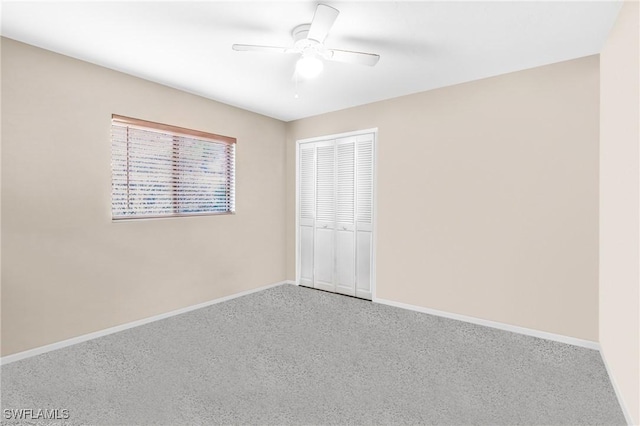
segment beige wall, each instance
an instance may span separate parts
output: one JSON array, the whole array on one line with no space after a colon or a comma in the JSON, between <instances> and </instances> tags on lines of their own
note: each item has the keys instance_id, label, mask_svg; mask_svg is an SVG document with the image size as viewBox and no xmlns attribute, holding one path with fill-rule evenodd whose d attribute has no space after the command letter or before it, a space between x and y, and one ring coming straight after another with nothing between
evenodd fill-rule
<instances>
[{"instance_id":1,"label":"beige wall","mask_svg":"<svg viewBox=\"0 0 640 426\"><path fill-rule=\"evenodd\" d=\"M379 127L377 193L377 297L594 341L598 339L598 197L599 57L593 56L357 107L287 123L287 278L295 279L295 140L373 127Z\"/></svg>"},{"instance_id":2,"label":"beige wall","mask_svg":"<svg viewBox=\"0 0 640 426\"><path fill-rule=\"evenodd\" d=\"M625 2L617 21L601 54L601 97L600 224L600 341L604 357L634 424L640 424L640 222L640 104L640 8L638 2Z\"/></svg>"},{"instance_id":3,"label":"beige wall","mask_svg":"<svg viewBox=\"0 0 640 426\"><path fill-rule=\"evenodd\" d=\"M3 38L2 43L2 356L283 280L285 276L285 195L284 150L285 126L282 122ZM237 137L237 215L147 220L113 223L110 219L110 118L113 113Z\"/></svg>"},{"instance_id":4,"label":"beige wall","mask_svg":"<svg viewBox=\"0 0 640 426\"><path fill-rule=\"evenodd\" d=\"M362 106L285 124L278 121L3 38L2 63L2 252L2 355L6 355L278 281L295 278L295 139L374 127L379 127L377 297L590 340L598 340L598 58L594 56ZM110 223L109 117L115 113L238 137L237 215Z\"/></svg>"},{"instance_id":5,"label":"beige wall","mask_svg":"<svg viewBox=\"0 0 640 426\"><path fill-rule=\"evenodd\" d=\"M1 82L2 74L2 44L0 41L0 355L1 357L2 349L1 333L2 327L2 302L1 304L2 296L2 243L1 245L2 237L2 225L1 227L2 219L2 199L1 195L2 179L2 166L1 168L2 160L1 154L2 148L1 140L2 130L2 104L1 100L2 94L2 86Z\"/></svg>"}]
</instances>

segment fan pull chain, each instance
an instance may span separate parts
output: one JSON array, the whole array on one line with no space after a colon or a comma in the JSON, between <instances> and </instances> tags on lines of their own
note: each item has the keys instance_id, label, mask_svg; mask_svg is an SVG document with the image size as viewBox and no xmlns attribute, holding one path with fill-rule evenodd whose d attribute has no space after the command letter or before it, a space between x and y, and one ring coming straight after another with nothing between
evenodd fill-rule
<instances>
[{"instance_id":1,"label":"fan pull chain","mask_svg":"<svg viewBox=\"0 0 640 426\"><path fill-rule=\"evenodd\" d=\"M294 72L295 76L295 91L294 98L297 99L299 98L298 89L298 72L296 71Z\"/></svg>"}]
</instances>

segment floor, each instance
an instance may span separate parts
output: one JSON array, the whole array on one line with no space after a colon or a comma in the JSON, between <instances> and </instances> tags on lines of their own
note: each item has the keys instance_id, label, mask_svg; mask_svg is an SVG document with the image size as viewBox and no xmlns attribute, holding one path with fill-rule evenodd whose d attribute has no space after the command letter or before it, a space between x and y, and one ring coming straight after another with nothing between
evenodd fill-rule
<instances>
[{"instance_id":1,"label":"floor","mask_svg":"<svg viewBox=\"0 0 640 426\"><path fill-rule=\"evenodd\" d=\"M69 420L34 424L92 424L96 425L137 424L438 424L533 425L626 424L598 351L596 351L290 285L283 285L195 311L3 366L1 372L3 410L20 408L68 410ZM2 415L3 424L10 424Z\"/></svg>"}]
</instances>

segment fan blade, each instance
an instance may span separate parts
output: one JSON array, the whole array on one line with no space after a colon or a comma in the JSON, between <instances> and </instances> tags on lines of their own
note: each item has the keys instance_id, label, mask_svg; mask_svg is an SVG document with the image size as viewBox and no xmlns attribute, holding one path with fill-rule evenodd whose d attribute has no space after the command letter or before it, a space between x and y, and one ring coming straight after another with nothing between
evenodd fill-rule
<instances>
[{"instance_id":1,"label":"fan blade","mask_svg":"<svg viewBox=\"0 0 640 426\"><path fill-rule=\"evenodd\" d=\"M280 53L296 53L297 50L283 47L267 46L251 45L237 44L233 44L232 49L236 51L255 51L259 52Z\"/></svg>"},{"instance_id":2,"label":"fan blade","mask_svg":"<svg viewBox=\"0 0 640 426\"><path fill-rule=\"evenodd\" d=\"M333 61L348 63L365 65L372 66L376 65L380 58L380 56L376 54L332 49L327 49L325 55L325 59Z\"/></svg>"},{"instance_id":3,"label":"fan blade","mask_svg":"<svg viewBox=\"0 0 640 426\"><path fill-rule=\"evenodd\" d=\"M308 33L307 38L323 43L335 21L339 13L338 9L322 4L318 4Z\"/></svg>"}]
</instances>

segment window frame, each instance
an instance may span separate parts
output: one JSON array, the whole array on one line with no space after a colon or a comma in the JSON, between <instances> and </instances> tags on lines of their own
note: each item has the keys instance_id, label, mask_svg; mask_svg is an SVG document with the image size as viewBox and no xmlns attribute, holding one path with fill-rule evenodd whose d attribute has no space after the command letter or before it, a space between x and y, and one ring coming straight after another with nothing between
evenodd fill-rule
<instances>
[{"instance_id":1,"label":"window frame","mask_svg":"<svg viewBox=\"0 0 640 426\"><path fill-rule=\"evenodd\" d=\"M161 214L150 214L119 216L115 216L113 207L114 197L114 181L113 174L115 170L113 164L113 134L111 134L112 154L112 164L111 209L111 221L115 222L182 217L215 216L224 215L235 215L236 211L235 206L235 189L236 185L235 162L235 146L237 139L232 137L176 126L145 120L128 117L116 114L112 114L111 119L111 129L115 124L128 128L129 126L136 127L141 129L163 133L172 138L172 149L175 155L179 151L180 143L180 137L186 137L206 142L229 145L233 145L233 156L231 159L231 167L233 174L230 180L231 186L230 191L233 202L231 210L215 212L173 213ZM172 189L172 199L174 203L177 202L177 184ZM127 175L129 171L128 164L126 169ZM174 176L171 180L178 181ZM225 160L228 164L229 159Z\"/></svg>"}]
</instances>

